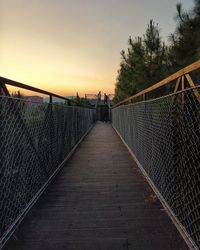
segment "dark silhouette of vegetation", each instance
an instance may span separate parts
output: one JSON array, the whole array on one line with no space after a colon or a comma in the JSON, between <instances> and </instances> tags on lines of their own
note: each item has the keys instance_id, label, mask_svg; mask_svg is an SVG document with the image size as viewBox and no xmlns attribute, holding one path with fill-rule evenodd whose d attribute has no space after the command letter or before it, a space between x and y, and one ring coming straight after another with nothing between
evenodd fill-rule
<instances>
[{"instance_id":1,"label":"dark silhouette of vegetation","mask_svg":"<svg viewBox=\"0 0 200 250\"><path fill-rule=\"evenodd\" d=\"M90 103L86 96L84 97L80 97L78 93L77 91L76 98L72 100L76 101L77 105L81 105L79 106L84 105L90 105Z\"/></svg>"},{"instance_id":2,"label":"dark silhouette of vegetation","mask_svg":"<svg viewBox=\"0 0 200 250\"><path fill-rule=\"evenodd\" d=\"M169 47L169 57L171 64L175 69L179 69L199 59L200 55L200 0L195 0L193 9L187 12L183 10L182 4L176 4L177 12L177 25L175 33L170 36L171 45Z\"/></svg>"},{"instance_id":3,"label":"dark silhouette of vegetation","mask_svg":"<svg viewBox=\"0 0 200 250\"><path fill-rule=\"evenodd\" d=\"M153 20L151 20L146 30L146 32L143 36L133 39L130 37L128 41L128 48L125 53L124 49L121 53L121 61L116 83L114 102L116 103L148 87L189 64L199 59L200 55L200 0L195 0L193 9L187 12L183 10L182 4L176 4L177 14L176 18L177 24L176 29L174 33L170 35L169 44L167 47L160 36L158 24L155 24ZM160 91L156 94L165 94L170 88L166 87L158 90Z\"/></svg>"},{"instance_id":4,"label":"dark silhouette of vegetation","mask_svg":"<svg viewBox=\"0 0 200 250\"><path fill-rule=\"evenodd\" d=\"M20 91L19 89L18 91L16 91L12 93L12 97L19 98L23 98L24 96Z\"/></svg>"}]
</instances>

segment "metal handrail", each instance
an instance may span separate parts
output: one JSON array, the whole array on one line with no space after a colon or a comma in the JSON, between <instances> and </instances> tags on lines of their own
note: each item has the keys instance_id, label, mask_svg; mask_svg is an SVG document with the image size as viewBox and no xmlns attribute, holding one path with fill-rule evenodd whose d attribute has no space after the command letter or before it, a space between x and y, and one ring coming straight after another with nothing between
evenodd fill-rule
<instances>
[{"instance_id":1,"label":"metal handrail","mask_svg":"<svg viewBox=\"0 0 200 250\"><path fill-rule=\"evenodd\" d=\"M151 92L159 88L164 86L177 79L176 85L174 91L175 92L177 92L178 89L181 84L182 92L185 88L185 82L184 84L185 77L189 85L193 89L195 85L189 73L200 68L200 60L197 61L180 70L164 79L153 85L141 91L134 95L129 97L113 106L112 108L115 108L121 105L131 102L135 99L141 96L144 96L144 98L146 94ZM200 96L198 92L194 90L196 97L199 101L200 103Z\"/></svg>"},{"instance_id":2,"label":"metal handrail","mask_svg":"<svg viewBox=\"0 0 200 250\"><path fill-rule=\"evenodd\" d=\"M26 84L9 79L2 77L0 77L0 88L1 88L7 93L5 94L9 96L10 95L5 85L9 85L20 88L28 90L42 94L49 96L49 102L52 103L52 97L56 97L64 100L68 102L68 104L74 103L75 104L79 106L90 108L92 107L89 105L81 104L76 101L59 95L42 89L31 86Z\"/></svg>"}]
</instances>

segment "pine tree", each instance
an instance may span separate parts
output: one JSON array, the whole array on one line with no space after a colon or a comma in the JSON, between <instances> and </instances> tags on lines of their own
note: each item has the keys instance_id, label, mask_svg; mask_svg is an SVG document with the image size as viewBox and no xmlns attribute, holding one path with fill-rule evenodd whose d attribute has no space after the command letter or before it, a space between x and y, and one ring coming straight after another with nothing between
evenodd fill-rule
<instances>
[{"instance_id":1,"label":"pine tree","mask_svg":"<svg viewBox=\"0 0 200 250\"><path fill-rule=\"evenodd\" d=\"M142 90L151 85L165 76L168 72L167 67L167 49L162 40L160 36L158 26L151 19L145 34L141 37L136 37L134 40L130 37L128 41L128 48L127 52L123 51L121 53L122 59L118 73L115 92L115 96L114 101L117 102L122 100Z\"/></svg>"},{"instance_id":2,"label":"pine tree","mask_svg":"<svg viewBox=\"0 0 200 250\"><path fill-rule=\"evenodd\" d=\"M169 57L171 62L171 65L174 70L177 70L186 66L190 64L199 59L200 55L200 0L195 0L194 3L195 3L194 8L190 11L184 11L183 7L180 3L176 5L177 11L177 25L175 33L171 35L171 44L169 53Z\"/></svg>"}]
</instances>

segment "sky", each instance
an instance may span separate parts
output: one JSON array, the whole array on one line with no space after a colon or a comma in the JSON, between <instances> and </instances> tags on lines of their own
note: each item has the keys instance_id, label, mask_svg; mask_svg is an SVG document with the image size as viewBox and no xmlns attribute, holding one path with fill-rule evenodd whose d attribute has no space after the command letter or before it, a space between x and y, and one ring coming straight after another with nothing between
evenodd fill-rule
<instances>
[{"instance_id":1,"label":"sky","mask_svg":"<svg viewBox=\"0 0 200 250\"><path fill-rule=\"evenodd\" d=\"M129 37L140 36L144 34L150 19L153 19L159 26L163 40L167 41L169 34L174 31L175 25L176 3L181 2L186 10L193 6L193 0L31 0L0 0L0 76L15 80L65 96L75 95L78 91L79 95L90 94L94 94L100 92L110 94L114 93L114 88L119 67L120 61L120 51L127 48L127 41Z\"/></svg>"}]
</instances>

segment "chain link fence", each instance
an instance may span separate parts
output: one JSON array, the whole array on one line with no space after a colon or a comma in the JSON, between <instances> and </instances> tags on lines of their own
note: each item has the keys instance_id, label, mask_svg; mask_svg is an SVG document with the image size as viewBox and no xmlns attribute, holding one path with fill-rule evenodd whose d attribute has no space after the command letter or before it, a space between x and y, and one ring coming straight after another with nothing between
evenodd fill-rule
<instances>
[{"instance_id":1,"label":"chain link fence","mask_svg":"<svg viewBox=\"0 0 200 250\"><path fill-rule=\"evenodd\" d=\"M29 102L22 99L17 99L0 95L0 249L5 242L17 221L24 212L30 202L36 197L38 192L41 188L49 179L61 163L72 150L73 148L89 129L95 121L95 110L93 109L62 105Z\"/></svg>"},{"instance_id":2,"label":"chain link fence","mask_svg":"<svg viewBox=\"0 0 200 250\"><path fill-rule=\"evenodd\" d=\"M198 247L200 248L200 104L192 89L188 89L183 92L179 92L168 96L152 100L117 107L112 110L112 124L123 138L163 197L172 210L176 217L186 230ZM199 86L196 90L200 90Z\"/></svg>"}]
</instances>

